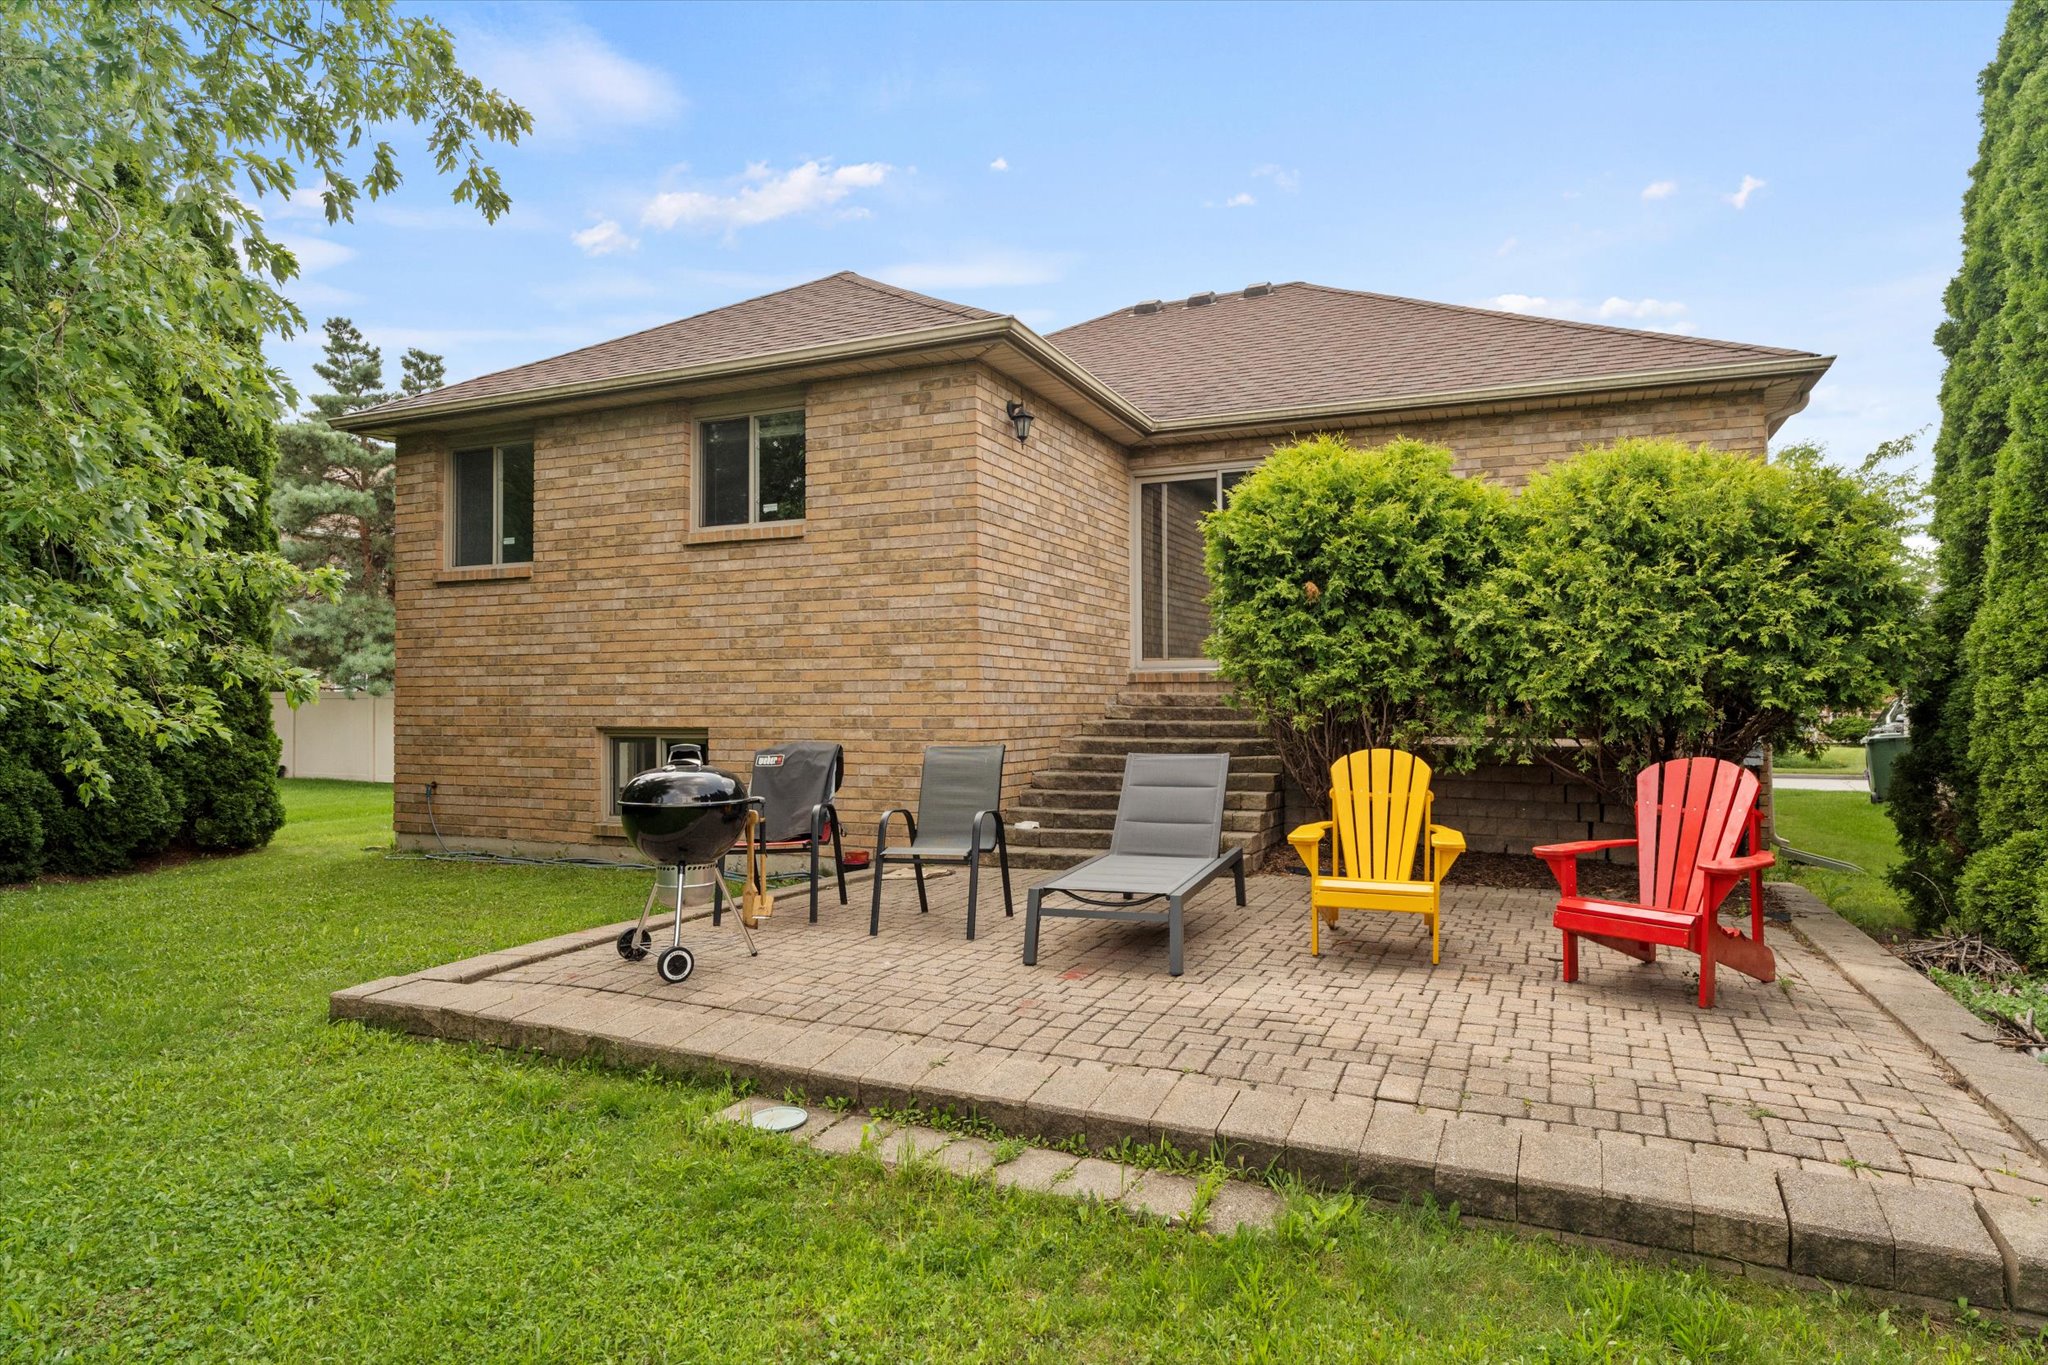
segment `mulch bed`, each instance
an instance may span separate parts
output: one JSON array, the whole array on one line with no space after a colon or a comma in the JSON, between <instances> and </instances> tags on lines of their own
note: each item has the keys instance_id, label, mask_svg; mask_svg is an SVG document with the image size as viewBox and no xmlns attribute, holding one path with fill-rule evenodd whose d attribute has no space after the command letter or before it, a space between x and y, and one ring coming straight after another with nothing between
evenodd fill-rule
<instances>
[{"instance_id":1,"label":"mulch bed","mask_svg":"<svg viewBox=\"0 0 2048 1365\"><path fill-rule=\"evenodd\" d=\"M1469 852L1461 856L1446 879L1446 886L1462 885L1556 891L1557 884L1546 863L1532 855L1521 855ZM1583 894L1633 899L1640 887L1636 867L1611 863L1586 857L1579 862L1579 886Z\"/></svg>"}]
</instances>

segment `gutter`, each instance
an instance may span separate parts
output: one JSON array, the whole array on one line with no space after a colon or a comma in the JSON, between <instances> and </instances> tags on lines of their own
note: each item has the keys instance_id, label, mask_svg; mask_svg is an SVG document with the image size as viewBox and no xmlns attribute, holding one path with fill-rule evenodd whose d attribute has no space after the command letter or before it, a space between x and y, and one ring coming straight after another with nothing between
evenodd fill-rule
<instances>
[{"instance_id":1,"label":"gutter","mask_svg":"<svg viewBox=\"0 0 2048 1365\"><path fill-rule=\"evenodd\" d=\"M1156 421L1013 316L1003 316L676 368L391 410L382 407L359 410L329 422L335 429L360 435L387 436L481 413L511 413L536 406L599 397L629 398L677 386L860 359L883 358L957 346L1007 344L1094 403L1141 442L1177 436L1225 435L1242 429L1312 424L1390 413L1422 412L1436 409L1739 381L1818 377L1834 364L1832 355L1779 357L1676 370L1646 371L1274 409L1244 411Z\"/></svg>"}]
</instances>

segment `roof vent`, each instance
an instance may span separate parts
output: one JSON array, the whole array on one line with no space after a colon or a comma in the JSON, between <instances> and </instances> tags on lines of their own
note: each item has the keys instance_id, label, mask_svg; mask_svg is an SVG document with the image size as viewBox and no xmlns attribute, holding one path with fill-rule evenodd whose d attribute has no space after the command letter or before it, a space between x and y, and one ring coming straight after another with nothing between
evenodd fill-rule
<instances>
[{"instance_id":1,"label":"roof vent","mask_svg":"<svg viewBox=\"0 0 2048 1365\"><path fill-rule=\"evenodd\" d=\"M1209 305L1214 302L1216 295L1212 290L1188 296L1186 306L1190 308Z\"/></svg>"},{"instance_id":2,"label":"roof vent","mask_svg":"<svg viewBox=\"0 0 2048 1365\"><path fill-rule=\"evenodd\" d=\"M1161 310L1161 300L1154 299L1140 302L1132 308L1133 315L1144 315L1155 314Z\"/></svg>"},{"instance_id":3,"label":"roof vent","mask_svg":"<svg viewBox=\"0 0 2048 1365\"><path fill-rule=\"evenodd\" d=\"M1273 286L1267 282L1261 282L1247 286L1243 291L1243 295L1246 299L1261 297L1272 293Z\"/></svg>"}]
</instances>

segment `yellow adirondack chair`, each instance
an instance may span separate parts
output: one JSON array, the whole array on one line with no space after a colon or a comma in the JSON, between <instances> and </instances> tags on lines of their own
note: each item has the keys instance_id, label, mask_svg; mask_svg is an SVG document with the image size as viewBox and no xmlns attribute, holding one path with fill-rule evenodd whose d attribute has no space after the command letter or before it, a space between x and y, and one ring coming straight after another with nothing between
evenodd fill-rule
<instances>
[{"instance_id":1,"label":"yellow adirondack chair","mask_svg":"<svg viewBox=\"0 0 2048 1365\"><path fill-rule=\"evenodd\" d=\"M1440 884L1467 843L1460 832L1434 824L1430 766L1415 756L1400 750L1374 749L1351 753L1331 766L1332 820L1303 825L1289 834L1289 841L1307 866L1311 877L1311 954L1320 956L1320 927L1336 923L1341 910L1371 910L1422 914L1430 927L1432 964L1439 961ZM1320 873L1320 847L1326 838L1334 838L1333 876Z\"/></svg>"}]
</instances>

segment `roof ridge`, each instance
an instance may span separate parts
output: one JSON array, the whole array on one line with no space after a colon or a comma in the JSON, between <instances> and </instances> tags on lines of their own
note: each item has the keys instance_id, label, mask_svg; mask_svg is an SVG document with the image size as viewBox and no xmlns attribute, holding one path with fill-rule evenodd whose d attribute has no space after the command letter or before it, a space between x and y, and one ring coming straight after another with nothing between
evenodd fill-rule
<instances>
[{"instance_id":1,"label":"roof ridge","mask_svg":"<svg viewBox=\"0 0 2048 1365\"><path fill-rule=\"evenodd\" d=\"M1375 291L1351 289L1298 280L1272 284L1271 293L1292 289L1378 300L1426 309L1499 319L1541 327L1557 327L1620 336L1653 336L1702 348L1742 350L1756 355L1811 356L1819 353L1639 327L1628 327L1451 303ZM1049 333L1052 338L1132 311L1135 305L1126 305ZM1218 301L1241 291L1218 292Z\"/></svg>"},{"instance_id":2,"label":"roof ridge","mask_svg":"<svg viewBox=\"0 0 2048 1365\"><path fill-rule=\"evenodd\" d=\"M1792 356L1818 355L1817 353L1637 327L1628 327L1469 305L1462 305L1366 290L1358 290L1295 280L1274 289L1297 287L1324 293L1374 299L1428 309L1509 320L1537 326L1549 326L1627 336L1648 335L1699 346L1737 349L1758 353Z\"/></svg>"},{"instance_id":3,"label":"roof ridge","mask_svg":"<svg viewBox=\"0 0 2048 1365\"><path fill-rule=\"evenodd\" d=\"M849 270L839 272L827 278L845 278L874 290L957 314L965 318L978 319L990 318L1004 315L943 299L877 280Z\"/></svg>"}]
</instances>

